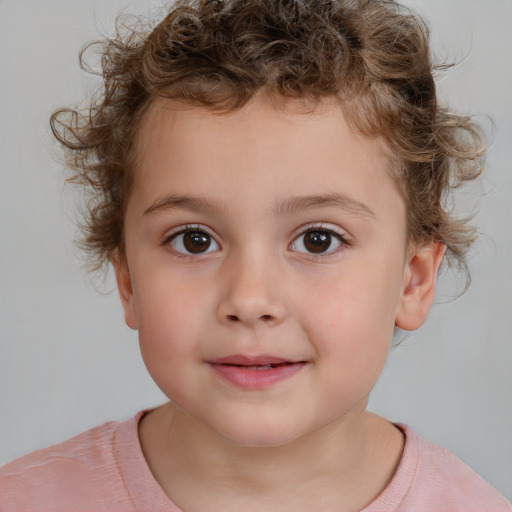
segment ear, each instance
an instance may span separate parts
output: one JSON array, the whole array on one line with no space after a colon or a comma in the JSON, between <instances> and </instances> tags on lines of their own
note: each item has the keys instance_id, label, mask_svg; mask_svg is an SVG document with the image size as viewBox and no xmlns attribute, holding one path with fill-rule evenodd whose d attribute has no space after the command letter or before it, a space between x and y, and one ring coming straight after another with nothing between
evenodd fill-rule
<instances>
[{"instance_id":1,"label":"ear","mask_svg":"<svg viewBox=\"0 0 512 512\"><path fill-rule=\"evenodd\" d=\"M112 262L115 272L118 289L124 311L125 321L129 327L135 330L137 329L137 318L134 297L133 286L127 260L117 252L112 258Z\"/></svg>"},{"instance_id":2,"label":"ear","mask_svg":"<svg viewBox=\"0 0 512 512\"><path fill-rule=\"evenodd\" d=\"M415 250L405 269L403 291L395 319L395 325L398 327L408 331L416 330L423 324L432 305L434 299L437 273L447 246L443 244L433 242Z\"/></svg>"}]
</instances>

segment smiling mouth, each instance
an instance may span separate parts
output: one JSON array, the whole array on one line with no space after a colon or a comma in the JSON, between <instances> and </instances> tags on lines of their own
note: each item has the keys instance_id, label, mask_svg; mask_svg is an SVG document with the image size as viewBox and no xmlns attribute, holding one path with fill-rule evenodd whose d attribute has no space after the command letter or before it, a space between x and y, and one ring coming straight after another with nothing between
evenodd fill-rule
<instances>
[{"instance_id":1,"label":"smiling mouth","mask_svg":"<svg viewBox=\"0 0 512 512\"><path fill-rule=\"evenodd\" d=\"M275 367L288 364L295 364L303 361L262 354L258 355L249 355L237 354L219 358L207 361L213 364L221 364L240 367L256 366L267 367Z\"/></svg>"},{"instance_id":2,"label":"smiling mouth","mask_svg":"<svg viewBox=\"0 0 512 512\"><path fill-rule=\"evenodd\" d=\"M212 361L208 361L209 365L222 380L243 389L261 389L266 388L288 379L300 372L307 363L306 361L294 361L268 356L251 357L243 356L231 356L226 358L222 358Z\"/></svg>"},{"instance_id":3,"label":"smiling mouth","mask_svg":"<svg viewBox=\"0 0 512 512\"><path fill-rule=\"evenodd\" d=\"M248 370L256 370L260 371L263 370L267 370L284 366L302 363L302 361L297 361L299 362L287 362L274 364L256 365L244 365L236 364L222 363L227 365L228 366L232 366L240 368L244 368Z\"/></svg>"}]
</instances>

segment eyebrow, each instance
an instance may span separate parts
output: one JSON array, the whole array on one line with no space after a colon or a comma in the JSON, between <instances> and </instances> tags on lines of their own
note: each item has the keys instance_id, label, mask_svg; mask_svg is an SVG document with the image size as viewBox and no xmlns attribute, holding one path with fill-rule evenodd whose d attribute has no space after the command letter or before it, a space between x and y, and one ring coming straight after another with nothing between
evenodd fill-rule
<instances>
[{"instance_id":1,"label":"eyebrow","mask_svg":"<svg viewBox=\"0 0 512 512\"><path fill-rule=\"evenodd\" d=\"M339 208L353 214L374 218L376 216L369 207L362 203L344 194L336 193L331 194L309 195L294 197L285 200L277 201L273 209L273 213L277 216L288 215L301 211L311 209L332 207ZM148 214L176 209L180 209L197 212L221 215L227 211L227 205L219 201L205 197L196 197L188 195L169 195L157 200L143 211L143 216Z\"/></svg>"},{"instance_id":2,"label":"eyebrow","mask_svg":"<svg viewBox=\"0 0 512 512\"><path fill-rule=\"evenodd\" d=\"M216 200L203 197L195 197L187 195L169 195L157 200L154 203L144 210L143 216L152 213L166 211L176 209L180 209L204 213L223 214L227 209L226 205Z\"/></svg>"},{"instance_id":3,"label":"eyebrow","mask_svg":"<svg viewBox=\"0 0 512 512\"><path fill-rule=\"evenodd\" d=\"M330 194L310 195L295 197L277 202L274 209L274 214L279 215L292 214L304 210L331 207L339 208L353 214L374 218L376 216L369 207L345 194L337 193Z\"/></svg>"}]
</instances>

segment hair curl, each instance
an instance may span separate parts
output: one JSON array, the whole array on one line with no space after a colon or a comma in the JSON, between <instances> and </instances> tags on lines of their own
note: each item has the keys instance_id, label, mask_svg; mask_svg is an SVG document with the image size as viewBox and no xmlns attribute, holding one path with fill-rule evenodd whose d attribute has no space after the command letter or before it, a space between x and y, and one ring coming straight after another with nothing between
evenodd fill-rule
<instances>
[{"instance_id":1,"label":"hair curl","mask_svg":"<svg viewBox=\"0 0 512 512\"><path fill-rule=\"evenodd\" d=\"M470 118L457 115L438 105L433 74L444 66L435 66L430 55L428 28L420 17L391 0L178 0L164 19L153 29L118 28L115 37L101 41L103 87L87 110L60 109L51 116L51 130L66 149L68 164L72 172L69 181L84 184L88 200L82 228L82 245L89 253L96 269L108 262L116 251L124 252L123 237L124 211L133 181L134 143L142 116L155 98L162 96L223 113L241 108L260 90L267 90L270 96L318 101L329 96L337 96L349 122L364 134L383 137L395 156L393 172L407 205L407 225L410 240L420 244L432 240L446 244L448 261L466 269L466 252L476 237L476 230L464 219L455 218L447 205L446 198L453 188L478 176L482 170L485 142L480 129ZM81 67L89 71L82 58L87 47L80 54Z\"/></svg>"}]
</instances>

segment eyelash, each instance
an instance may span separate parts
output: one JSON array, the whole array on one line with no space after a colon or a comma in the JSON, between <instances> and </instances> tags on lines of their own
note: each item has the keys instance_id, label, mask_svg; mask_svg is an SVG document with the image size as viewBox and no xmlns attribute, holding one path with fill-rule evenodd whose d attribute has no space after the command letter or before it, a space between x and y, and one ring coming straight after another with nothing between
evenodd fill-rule
<instances>
[{"instance_id":1,"label":"eyelash","mask_svg":"<svg viewBox=\"0 0 512 512\"><path fill-rule=\"evenodd\" d=\"M180 226L176 228L166 235L162 243L163 246L168 246L179 236L184 234L188 232L200 232L204 233L210 237L211 241L220 247L219 243L214 236L210 234L209 230L203 226L198 224L187 224L189 225ZM176 249L172 247L174 254L178 257L196 257L213 251L205 251L196 253L188 252L183 252Z\"/></svg>"},{"instance_id":2,"label":"eyelash","mask_svg":"<svg viewBox=\"0 0 512 512\"><path fill-rule=\"evenodd\" d=\"M347 248L350 244L347 240L344 234L341 233L334 229L327 227L324 224L321 223L317 224L309 225L301 229L296 235L291 245L292 248L300 237L310 232L316 232L327 233L339 241L340 245L336 248L327 252L316 253L312 252L296 251L300 254L307 255L308 258L323 259L328 258L336 255L340 252Z\"/></svg>"},{"instance_id":3,"label":"eyelash","mask_svg":"<svg viewBox=\"0 0 512 512\"><path fill-rule=\"evenodd\" d=\"M311 258L320 259L327 258L335 255L350 245L347 241L344 235L333 229L325 226L324 224L313 224L302 228L294 237L293 241L289 247L295 252L306 255ZM341 244L334 249L327 252L299 251L294 248L300 238L308 233L315 232L326 233L335 238ZM205 233L210 238L212 242L220 248L220 244L213 235L210 234L208 229L198 224L187 224L189 225L179 226L166 235L162 243L163 246L168 246L179 236L189 232L200 232ZM209 245L206 250L198 253L180 251L173 247L174 253L179 257L191 257L207 254L213 251L208 251Z\"/></svg>"}]
</instances>

